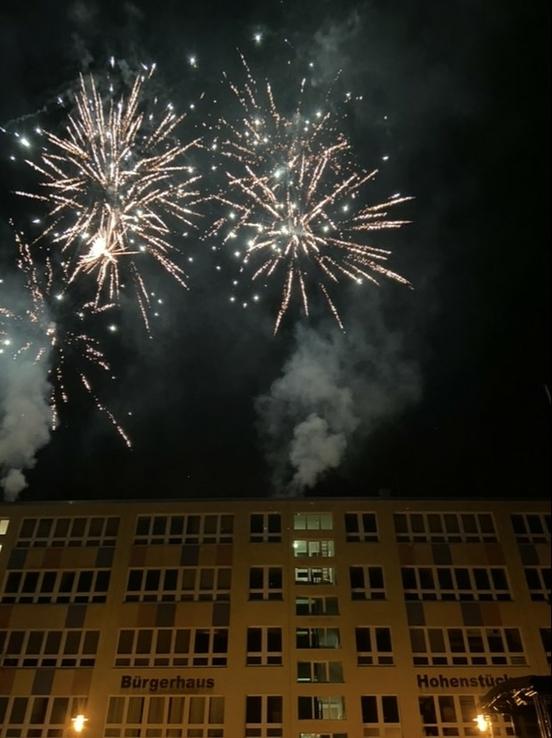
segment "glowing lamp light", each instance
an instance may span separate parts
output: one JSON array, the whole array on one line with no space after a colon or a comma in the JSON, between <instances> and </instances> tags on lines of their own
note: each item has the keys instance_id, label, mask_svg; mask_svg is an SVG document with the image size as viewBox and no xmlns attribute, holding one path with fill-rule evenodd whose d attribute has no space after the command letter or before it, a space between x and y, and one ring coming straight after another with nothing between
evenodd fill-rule
<instances>
[{"instance_id":1,"label":"glowing lamp light","mask_svg":"<svg viewBox=\"0 0 552 738\"><path fill-rule=\"evenodd\" d=\"M79 714L71 719L73 731L77 733L82 733L85 727L85 723L88 722L87 718L83 714Z\"/></svg>"},{"instance_id":2,"label":"glowing lamp light","mask_svg":"<svg viewBox=\"0 0 552 738\"><path fill-rule=\"evenodd\" d=\"M474 720L476 724L479 731L484 733L490 729L490 722L487 716L482 714L478 714Z\"/></svg>"}]
</instances>

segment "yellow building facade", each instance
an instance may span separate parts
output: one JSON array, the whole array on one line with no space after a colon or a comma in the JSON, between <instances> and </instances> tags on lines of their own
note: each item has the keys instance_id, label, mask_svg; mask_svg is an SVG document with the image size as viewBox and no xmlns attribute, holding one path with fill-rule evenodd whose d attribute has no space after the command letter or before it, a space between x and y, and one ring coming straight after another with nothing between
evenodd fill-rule
<instances>
[{"instance_id":1,"label":"yellow building facade","mask_svg":"<svg viewBox=\"0 0 552 738\"><path fill-rule=\"evenodd\" d=\"M410 500L391 498L262 499L220 500L25 503L0 505L0 738L64 738L75 734L84 715L82 734L94 738L415 738L425 736L515 736L515 728L505 719L495 718L483 733L477 726L478 699L493 686L515 677L550 673L550 509L543 501Z\"/></svg>"}]
</instances>

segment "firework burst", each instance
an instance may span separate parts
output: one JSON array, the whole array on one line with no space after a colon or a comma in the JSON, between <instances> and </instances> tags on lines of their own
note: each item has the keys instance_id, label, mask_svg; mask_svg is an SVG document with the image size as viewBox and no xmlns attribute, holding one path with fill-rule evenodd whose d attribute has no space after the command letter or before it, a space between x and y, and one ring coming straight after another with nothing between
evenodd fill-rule
<instances>
[{"instance_id":1,"label":"firework burst","mask_svg":"<svg viewBox=\"0 0 552 738\"><path fill-rule=\"evenodd\" d=\"M17 194L46 202L49 207L47 226L37 240L48 237L61 248L65 273L69 284L84 275L93 278L95 284L92 305L96 308L118 299L126 278L133 284L141 313L148 329L149 294L142 274L148 255L182 285L186 287L184 270L175 262L169 218L191 227L200 195L195 187L199 177L193 174L193 167L183 162L186 155L198 145L197 139L183 145L175 138L175 129L184 117L173 113L171 104L157 123L152 112L147 116L142 106L145 76L136 77L128 96L104 101L93 78L80 77L80 89L75 98L76 111L69 117L64 137L43 131L48 145L42 149L40 162L27 161L40 177L39 194L23 192Z\"/></svg>"},{"instance_id":2,"label":"firework burst","mask_svg":"<svg viewBox=\"0 0 552 738\"><path fill-rule=\"evenodd\" d=\"M15 236L18 253L17 266L24 278L26 290L23 301L19 300L16 309L0 305L0 352L5 360L17 361L28 357L31 362L45 364L45 375L50 386L51 425L54 430L58 424L60 405L68 402L69 398L65 377L67 363L76 373L80 383L93 400L97 408L106 415L129 448L131 443L123 428L110 411L100 401L94 391L89 371L84 367L109 373L111 368L97 340L82 331L65 328L66 321L56 322L53 317L50 303L63 298L61 294L53 295L53 272L50 260L45 261L43 268L39 269L33 260L29 246L17 232ZM78 319L83 321L85 314L79 311ZM71 354L71 361L66 362L67 354Z\"/></svg>"},{"instance_id":3,"label":"firework burst","mask_svg":"<svg viewBox=\"0 0 552 738\"><path fill-rule=\"evenodd\" d=\"M299 294L305 315L309 315L309 296L313 287L319 291L342 330L342 322L329 289L345 278L356 283L369 282L377 284L380 276L408 285L408 280L387 268L386 263L391 251L378 248L366 241L371 232L399 228L409 221L396 219L389 215L390 209L412 198L395 195L378 204L362 204L360 190L376 176L377 170L369 172L359 171L354 165L348 140L333 127L330 114L316 111L311 121L302 114L300 103L293 115L286 117L279 113L269 82L261 94L244 60L248 79L243 90L231 84L243 112L238 125L222 119L219 128L220 134L211 144L227 161L226 172L227 186L215 197L226 211L213 225L210 236L221 235L225 244L233 244L235 257L252 272L252 280L279 278L282 285L281 297L275 321L274 332L278 330L295 293ZM301 86L301 97L305 86L304 79Z\"/></svg>"}]
</instances>

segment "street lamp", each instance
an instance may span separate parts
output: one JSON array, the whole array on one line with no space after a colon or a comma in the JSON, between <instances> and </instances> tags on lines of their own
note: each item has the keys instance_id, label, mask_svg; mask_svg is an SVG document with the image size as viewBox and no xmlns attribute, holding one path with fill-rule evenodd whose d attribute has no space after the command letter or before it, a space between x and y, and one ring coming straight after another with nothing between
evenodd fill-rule
<instances>
[{"instance_id":1,"label":"street lamp","mask_svg":"<svg viewBox=\"0 0 552 738\"><path fill-rule=\"evenodd\" d=\"M85 723L89 720L82 714L79 714L71 719L73 731L76 733L82 733L85 727Z\"/></svg>"},{"instance_id":2,"label":"street lamp","mask_svg":"<svg viewBox=\"0 0 552 738\"><path fill-rule=\"evenodd\" d=\"M485 733L491 731L492 725L489 717L483 714L478 714L474 720L476 724L478 729L481 733Z\"/></svg>"}]
</instances>

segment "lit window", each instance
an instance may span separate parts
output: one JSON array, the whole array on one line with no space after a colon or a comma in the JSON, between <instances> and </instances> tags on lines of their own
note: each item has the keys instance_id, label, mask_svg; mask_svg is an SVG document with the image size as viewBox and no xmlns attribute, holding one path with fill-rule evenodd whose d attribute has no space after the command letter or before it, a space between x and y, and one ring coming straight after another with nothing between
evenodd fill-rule
<instances>
[{"instance_id":1,"label":"lit window","mask_svg":"<svg viewBox=\"0 0 552 738\"><path fill-rule=\"evenodd\" d=\"M336 649L341 647L340 638L340 632L338 628L296 628L296 648L301 649L316 649L321 648Z\"/></svg>"},{"instance_id":2,"label":"lit window","mask_svg":"<svg viewBox=\"0 0 552 738\"><path fill-rule=\"evenodd\" d=\"M304 568L295 568L295 584L318 585L335 585L335 569L332 567L306 567Z\"/></svg>"},{"instance_id":3,"label":"lit window","mask_svg":"<svg viewBox=\"0 0 552 738\"><path fill-rule=\"evenodd\" d=\"M331 696L298 696L298 720L340 720L346 718L344 697L339 696L335 697Z\"/></svg>"},{"instance_id":4,"label":"lit window","mask_svg":"<svg viewBox=\"0 0 552 738\"><path fill-rule=\"evenodd\" d=\"M296 615L310 616L317 615L323 616L330 615L339 615L339 610L338 599L335 597L296 597L296 607L295 609Z\"/></svg>"},{"instance_id":5,"label":"lit window","mask_svg":"<svg viewBox=\"0 0 552 738\"><path fill-rule=\"evenodd\" d=\"M294 515L293 526L294 530L333 530L333 518L331 513L327 512L314 512L312 513L295 513Z\"/></svg>"},{"instance_id":6,"label":"lit window","mask_svg":"<svg viewBox=\"0 0 552 738\"><path fill-rule=\"evenodd\" d=\"M325 540L314 539L310 540L294 540L292 545L294 557L297 558L321 557L320 558L334 557L335 553L333 540Z\"/></svg>"},{"instance_id":7,"label":"lit window","mask_svg":"<svg viewBox=\"0 0 552 738\"><path fill-rule=\"evenodd\" d=\"M297 664L297 682L320 683L343 683L343 670L341 662L327 661L299 661Z\"/></svg>"}]
</instances>

